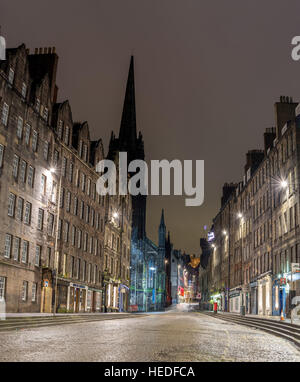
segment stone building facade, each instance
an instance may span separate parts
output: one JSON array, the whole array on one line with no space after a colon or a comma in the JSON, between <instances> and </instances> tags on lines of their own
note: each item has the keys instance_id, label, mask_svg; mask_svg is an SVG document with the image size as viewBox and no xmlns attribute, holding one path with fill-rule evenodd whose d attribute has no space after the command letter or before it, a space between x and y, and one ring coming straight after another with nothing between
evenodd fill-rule
<instances>
[{"instance_id":1,"label":"stone building facade","mask_svg":"<svg viewBox=\"0 0 300 382\"><path fill-rule=\"evenodd\" d=\"M94 166L105 156L101 140L94 141L90 139L88 122L74 122L69 101L57 103L56 75L58 58L54 48L38 48L33 55L22 45L17 48L6 50L6 60L0 63L0 199L1 203L0 248L0 300L6 302L6 312L80 312L101 311L110 306L113 299L115 311L127 309L127 299L122 297L123 290L122 283L129 285L131 210L130 201L100 195L95 191L98 175ZM106 283L109 276L113 277L117 290L107 297ZM117 222L112 221L112 213L122 205ZM114 229L116 233L115 238L110 234ZM122 245L125 249L121 257ZM112 249L108 257L108 248Z\"/></svg>"},{"instance_id":2,"label":"stone building facade","mask_svg":"<svg viewBox=\"0 0 300 382\"><path fill-rule=\"evenodd\" d=\"M300 273L291 271L291 263L300 263L299 191L300 145L300 108L288 97L282 97L275 105L276 128L267 128L264 134L264 150L252 150L247 153L243 180L236 184L224 184L221 208L213 222L214 239L211 243L211 250L207 267L200 270L200 287L206 285L208 290L202 302L218 301L219 309L234 312L240 312L242 306L246 313L269 315L290 314L293 296L300 296Z\"/></svg>"}]
</instances>

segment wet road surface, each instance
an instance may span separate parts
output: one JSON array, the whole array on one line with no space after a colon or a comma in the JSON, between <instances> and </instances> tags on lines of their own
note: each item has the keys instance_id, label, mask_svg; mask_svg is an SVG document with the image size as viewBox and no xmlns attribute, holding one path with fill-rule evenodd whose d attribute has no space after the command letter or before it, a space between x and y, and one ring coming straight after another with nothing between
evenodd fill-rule
<instances>
[{"instance_id":1,"label":"wet road surface","mask_svg":"<svg viewBox=\"0 0 300 382\"><path fill-rule=\"evenodd\" d=\"M195 312L186 313L178 312L151 314L142 317L138 315L134 318L82 323L59 326L45 327L0 333L0 361L106 361L110 362L143 361L164 361L168 362L195 361L300 361L300 353L293 344L285 340L257 330L226 322Z\"/></svg>"}]
</instances>

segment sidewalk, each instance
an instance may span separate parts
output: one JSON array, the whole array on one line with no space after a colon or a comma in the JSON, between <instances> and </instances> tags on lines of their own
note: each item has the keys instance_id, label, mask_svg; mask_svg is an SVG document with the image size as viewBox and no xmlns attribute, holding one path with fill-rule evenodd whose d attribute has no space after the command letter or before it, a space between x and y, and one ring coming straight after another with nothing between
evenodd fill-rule
<instances>
[{"instance_id":1,"label":"sidewalk","mask_svg":"<svg viewBox=\"0 0 300 382\"><path fill-rule=\"evenodd\" d=\"M287 318L283 321L280 320L280 316L270 316L262 315L250 314L246 314L245 317L261 319L268 319L268 320L280 322L287 323L291 324L291 319ZM235 315L239 317L243 317L238 313L232 312L228 312L218 311L218 314L231 315ZM296 325L300 326L300 318L294 320L293 324Z\"/></svg>"},{"instance_id":2,"label":"sidewalk","mask_svg":"<svg viewBox=\"0 0 300 382\"><path fill-rule=\"evenodd\" d=\"M55 316L91 316L96 315L94 316L104 315L102 316L109 315L120 315L129 314L131 313L123 312L108 312L104 313L102 312L99 312L95 313L56 313ZM6 318L15 317L53 317L53 313L6 313Z\"/></svg>"}]
</instances>

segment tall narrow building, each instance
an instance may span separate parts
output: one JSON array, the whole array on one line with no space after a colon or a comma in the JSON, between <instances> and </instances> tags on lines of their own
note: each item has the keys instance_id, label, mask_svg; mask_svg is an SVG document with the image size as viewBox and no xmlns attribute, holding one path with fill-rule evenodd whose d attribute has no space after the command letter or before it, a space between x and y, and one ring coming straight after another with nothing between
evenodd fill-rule
<instances>
[{"instance_id":1,"label":"tall narrow building","mask_svg":"<svg viewBox=\"0 0 300 382\"><path fill-rule=\"evenodd\" d=\"M132 196L132 230L131 239L131 271L130 304L132 310L141 311L160 310L164 308L165 300L165 271L164 267L165 247L165 230L159 229L159 241L158 246L149 239L146 235L146 195ZM134 58L131 57L121 121L118 138L112 132L109 147L108 158L117 162L119 152L127 152L128 162L138 159L145 160L143 136L140 131L137 136L136 116L135 93L134 66Z\"/></svg>"}]
</instances>

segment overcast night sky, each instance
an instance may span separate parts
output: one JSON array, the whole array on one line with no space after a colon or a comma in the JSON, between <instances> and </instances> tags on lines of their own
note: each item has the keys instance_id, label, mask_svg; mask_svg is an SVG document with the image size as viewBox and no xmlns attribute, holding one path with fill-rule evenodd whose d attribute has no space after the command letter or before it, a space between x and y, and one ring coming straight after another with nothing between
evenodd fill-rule
<instances>
[{"instance_id":1,"label":"overcast night sky","mask_svg":"<svg viewBox=\"0 0 300 382\"><path fill-rule=\"evenodd\" d=\"M214 1L190 0L95 0L77 1L0 0L0 24L8 47L15 47L24 42L31 51L36 47L55 46L59 57L58 79L59 101L70 99L74 120L89 121L92 139L103 138L106 154L111 130L118 134L131 53L135 58L135 77L138 130L144 135L146 159L205 159L205 201L201 207L184 207L184 197L148 197L147 220L147 234L156 242L161 207L165 207L165 221L175 247L191 253L199 253L199 239L203 234L203 226L211 224L212 219L219 209L223 182L242 180L246 150L262 148L264 128L274 126L274 103L282 95L293 96L294 100L300 100L300 61L294 62L291 58L291 38L300 34L300 3L296 0L268 0L260 1L222 0Z\"/></svg>"}]
</instances>

